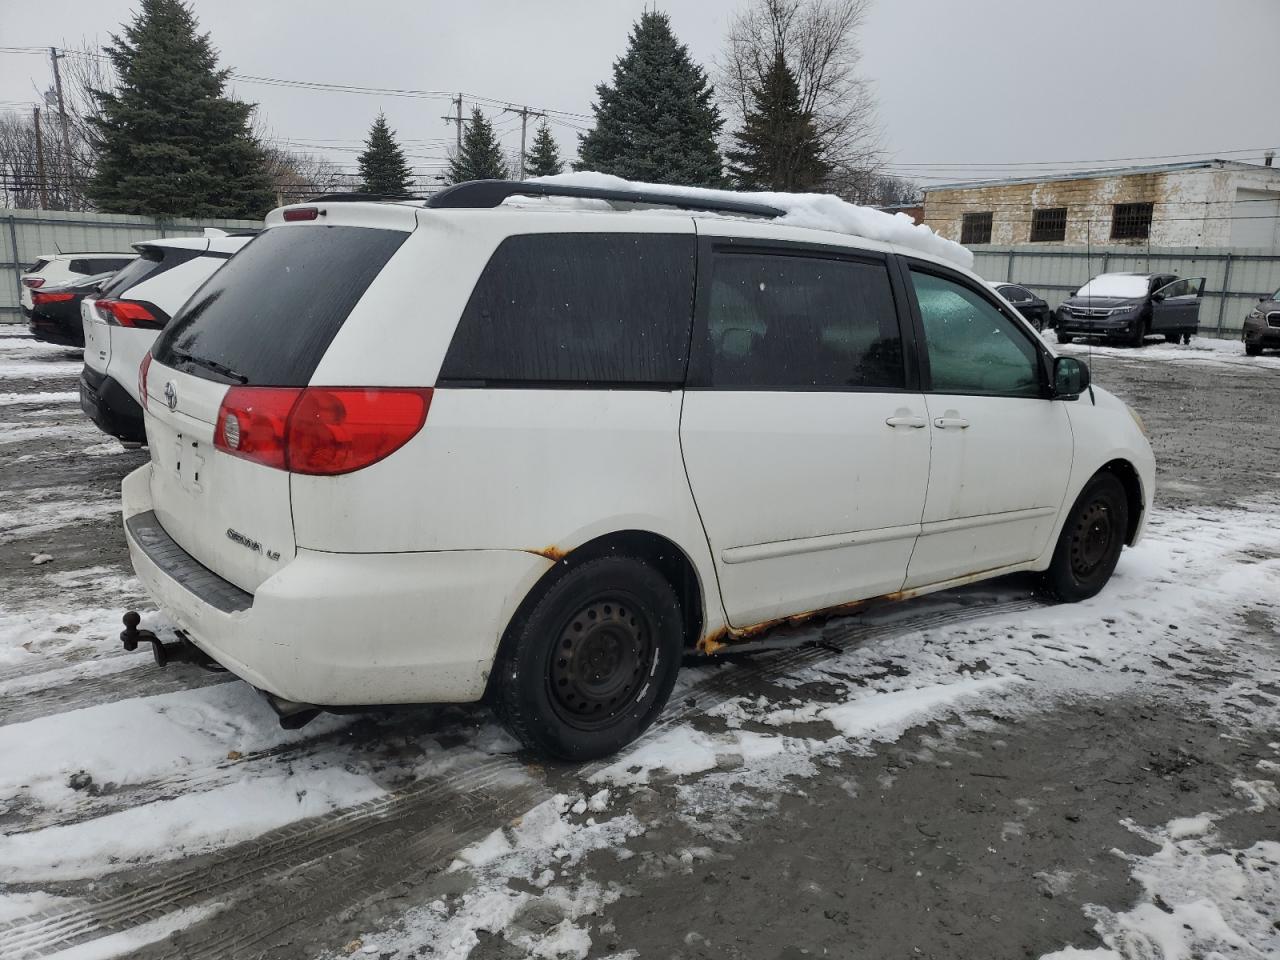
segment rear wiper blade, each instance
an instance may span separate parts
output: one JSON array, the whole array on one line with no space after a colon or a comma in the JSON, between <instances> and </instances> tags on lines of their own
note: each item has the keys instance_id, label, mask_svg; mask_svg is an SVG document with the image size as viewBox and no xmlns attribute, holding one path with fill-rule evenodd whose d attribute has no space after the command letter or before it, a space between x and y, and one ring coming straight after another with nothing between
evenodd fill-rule
<instances>
[{"instance_id":1,"label":"rear wiper blade","mask_svg":"<svg viewBox=\"0 0 1280 960\"><path fill-rule=\"evenodd\" d=\"M231 368L214 360L194 356L177 349L171 349L170 353L177 360L210 370L242 384L247 384L249 381L247 377Z\"/></svg>"}]
</instances>

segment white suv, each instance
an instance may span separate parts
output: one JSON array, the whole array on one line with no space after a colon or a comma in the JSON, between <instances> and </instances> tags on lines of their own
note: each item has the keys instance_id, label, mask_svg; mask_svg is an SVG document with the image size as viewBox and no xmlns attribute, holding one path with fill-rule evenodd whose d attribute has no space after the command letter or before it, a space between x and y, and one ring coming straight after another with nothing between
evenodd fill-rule
<instances>
[{"instance_id":1,"label":"white suv","mask_svg":"<svg viewBox=\"0 0 1280 960\"><path fill-rule=\"evenodd\" d=\"M43 254L21 273L20 305L24 321L30 321L33 306L32 291L69 282L78 281L90 276L118 271L135 259L136 254L126 253L74 253L70 254Z\"/></svg>"},{"instance_id":2,"label":"white suv","mask_svg":"<svg viewBox=\"0 0 1280 960\"><path fill-rule=\"evenodd\" d=\"M85 339L84 362L80 385L81 408L105 432L127 442L145 442L137 382L138 365L161 330L195 290L251 239L253 234L230 235L210 227L203 238L166 238L135 244L138 255L94 296L81 301L81 316Z\"/></svg>"},{"instance_id":3,"label":"white suv","mask_svg":"<svg viewBox=\"0 0 1280 960\"><path fill-rule=\"evenodd\" d=\"M124 479L123 514L133 565L155 600L199 649L266 693L283 720L337 705L476 701L488 695L514 734L536 750L568 759L605 755L638 736L662 709L685 652L714 653L768 626L1019 571L1044 571L1047 588L1066 601L1093 596L1111 576L1123 544L1137 541L1152 498L1154 459L1136 416L1108 392L1092 387L1080 360L1058 356L977 276L916 248L774 222L778 209L737 201L646 194L645 204L703 208L698 213L499 205L509 194L547 193L635 201L635 193L486 181L448 189L425 203L324 202L273 211L266 230L193 297L160 337L141 370L152 461Z\"/></svg>"}]
</instances>

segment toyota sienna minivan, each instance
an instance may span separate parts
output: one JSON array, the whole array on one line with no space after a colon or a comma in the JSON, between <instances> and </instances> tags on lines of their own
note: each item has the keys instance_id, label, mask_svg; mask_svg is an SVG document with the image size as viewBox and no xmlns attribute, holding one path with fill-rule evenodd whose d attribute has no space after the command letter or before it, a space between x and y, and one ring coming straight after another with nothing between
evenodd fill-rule
<instances>
[{"instance_id":1,"label":"toyota sienna minivan","mask_svg":"<svg viewBox=\"0 0 1280 960\"><path fill-rule=\"evenodd\" d=\"M1154 460L1137 415L1090 379L1080 359L1055 356L1015 310L972 272L919 246L788 225L783 210L715 194L644 194L559 185L477 182L448 189L426 202L313 202L273 211L264 231L202 286L160 335L138 372L151 460L123 481L124 522L134 568L155 600L197 649L265 693L282 718L331 707L489 700L517 738L544 755L579 759L606 755L637 737L663 709L684 654L721 652L766 627L1020 571L1041 571L1047 591L1066 602L1094 596L1110 578L1123 545L1137 542L1152 499Z\"/></svg>"}]
</instances>

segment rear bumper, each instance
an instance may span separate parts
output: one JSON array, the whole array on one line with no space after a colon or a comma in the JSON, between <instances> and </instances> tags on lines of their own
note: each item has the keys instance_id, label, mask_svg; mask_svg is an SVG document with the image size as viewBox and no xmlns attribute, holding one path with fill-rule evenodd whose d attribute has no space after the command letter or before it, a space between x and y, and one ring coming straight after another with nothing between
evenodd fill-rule
<instances>
[{"instance_id":1,"label":"rear bumper","mask_svg":"<svg viewBox=\"0 0 1280 960\"><path fill-rule=\"evenodd\" d=\"M80 405L85 414L104 432L123 441L145 443L146 437L141 407L114 378L85 366L82 371L80 381Z\"/></svg>"},{"instance_id":2,"label":"rear bumper","mask_svg":"<svg viewBox=\"0 0 1280 960\"><path fill-rule=\"evenodd\" d=\"M79 322L69 324L32 314L28 319L28 329L35 338L41 341L57 345L80 348L84 346L83 330Z\"/></svg>"},{"instance_id":3,"label":"rear bumper","mask_svg":"<svg viewBox=\"0 0 1280 960\"><path fill-rule=\"evenodd\" d=\"M324 706L473 701L482 698L500 637L519 601L552 563L541 556L520 551L485 550L387 554L345 554L303 550L249 595L202 567L161 532L147 531L140 521L152 510L149 463L125 477L122 488L126 538L134 569L156 603L205 652L248 683L285 699Z\"/></svg>"}]
</instances>

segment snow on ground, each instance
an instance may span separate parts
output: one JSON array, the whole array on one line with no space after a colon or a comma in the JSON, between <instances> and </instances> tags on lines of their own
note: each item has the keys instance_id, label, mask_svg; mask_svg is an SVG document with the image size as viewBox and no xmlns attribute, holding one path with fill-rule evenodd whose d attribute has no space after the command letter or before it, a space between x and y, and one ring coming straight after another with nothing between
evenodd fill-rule
<instances>
[{"instance_id":1,"label":"snow on ground","mask_svg":"<svg viewBox=\"0 0 1280 960\"><path fill-rule=\"evenodd\" d=\"M1243 343L1238 339L1223 339L1205 336L1195 336L1190 344L1170 344L1149 340L1143 348L1123 347L1078 341L1066 345L1058 344L1052 333L1046 331L1043 336L1056 352L1080 356L1101 356L1127 362L1159 362L1215 364L1237 366L1271 371L1280 370L1280 352L1269 352L1251 358L1245 354Z\"/></svg>"},{"instance_id":2,"label":"snow on ground","mask_svg":"<svg viewBox=\"0 0 1280 960\"><path fill-rule=\"evenodd\" d=\"M713 201L754 202L785 210L784 216L771 222L775 224L831 231L899 245L971 268L974 261L972 252L955 242L939 236L928 226L917 224L906 214L889 214L873 208L853 204L828 194L808 194L761 192L740 192L629 181L612 175L584 171L537 178L532 181L569 186L632 191L643 193L665 193Z\"/></svg>"},{"instance_id":3,"label":"snow on ground","mask_svg":"<svg viewBox=\"0 0 1280 960\"><path fill-rule=\"evenodd\" d=\"M75 392L34 392L32 393L0 393L0 406L21 405L78 404L79 394Z\"/></svg>"},{"instance_id":4,"label":"snow on ground","mask_svg":"<svg viewBox=\"0 0 1280 960\"><path fill-rule=\"evenodd\" d=\"M1092 949L1069 948L1046 955L1042 960L1191 960L1232 957L1254 960L1280 957L1280 839L1263 837L1245 847L1234 847L1219 837L1214 824L1236 811L1230 808L1216 813L1174 820L1162 827L1145 828L1128 819L1125 826L1159 848L1151 855L1115 854L1131 862L1133 879L1143 888L1139 904L1119 913L1093 904L1085 908L1105 946ZM1236 793L1257 808L1262 793L1276 803L1276 786L1267 780L1261 790L1251 783L1236 783Z\"/></svg>"},{"instance_id":5,"label":"snow on ground","mask_svg":"<svg viewBox=\"0 0 1280 960\"><path fill-rule=\"evenodd\" d=\"M19 540L28 540L70 523L115 515L119 510L118 496L110 491L103 492L75 486L69 487L42 487L30 489L20 494L10 494L0 510L0 545ZM40 432L55 435L65 435L65 428L50 428L46 431L41 428ZM6 443L6 434L0 429L0 444Z\"/></svg>"}]
</instances>

